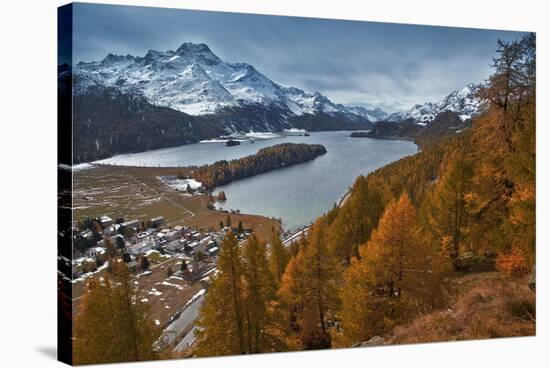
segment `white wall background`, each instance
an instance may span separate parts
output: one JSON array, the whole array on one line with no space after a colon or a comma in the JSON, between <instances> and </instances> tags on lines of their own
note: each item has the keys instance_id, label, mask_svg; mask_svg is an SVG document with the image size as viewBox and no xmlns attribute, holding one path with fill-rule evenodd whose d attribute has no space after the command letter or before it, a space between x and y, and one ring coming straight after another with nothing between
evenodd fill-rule
<instances>
[{"instance_id":1,"label":"white wall background","mask_svg":"<svg viewBox=\"0 0 550 368\"><path fill-rule=\"evenodd\" d=\"M0 367L53 367L62 365L55 361L56 343L56 7L65 3L57 0L2 1L0 15L0 160L0 352ZM144 0L138 1L108 1L112 3L273 14L470 27L536 31L538 44L538 194L538 311L537 337L393 347L263 355L243 357L140 363L139 367L223 367L256 368L306 366L313 367L397 367L491 367L541 366L549 359L548 284L540 281L548 279L548 248L550 241L548 214L550 201L548 161L550 157L549 132L548 94L549 41L548 11L542 1L531 0L499 1L462 0L449 2L438 0L367 1L249 0ZM115 367L131 366L124 363Z\"/></svg>"}]
</instances>

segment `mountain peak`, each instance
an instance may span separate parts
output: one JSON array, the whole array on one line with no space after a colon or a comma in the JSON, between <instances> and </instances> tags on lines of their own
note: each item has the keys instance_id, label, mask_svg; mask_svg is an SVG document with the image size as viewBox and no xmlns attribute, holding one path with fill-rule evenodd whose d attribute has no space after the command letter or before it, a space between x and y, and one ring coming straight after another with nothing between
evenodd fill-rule
<instances>
[{"instance_id":1,"label":"mountain peak","mask_svg":"<svg viewBox=\"0 0 550 368\"><path fill-rule=\"evenodd\" d=\"M198 43L198 44L190 42L185 42L180 45L180 46L176 51L177 53L190 52L196 53L201 52L208 52L213 53L210 49L206 44L202 43Z\"/></svg>"},{"instance_id":2,"label":"mountain peak","mask_svg":"<svg viewBox=\"0 0 550 368\"><path fill-rule=\"evenodd\" d=\"M195 59L198 61L208 65L214 65L220 63L221 61L210 49L206 44L202 43L197 44L188 42L181 44L181 46L176 50L176 54L183 57Z\"/></svg>"}]
</instances>

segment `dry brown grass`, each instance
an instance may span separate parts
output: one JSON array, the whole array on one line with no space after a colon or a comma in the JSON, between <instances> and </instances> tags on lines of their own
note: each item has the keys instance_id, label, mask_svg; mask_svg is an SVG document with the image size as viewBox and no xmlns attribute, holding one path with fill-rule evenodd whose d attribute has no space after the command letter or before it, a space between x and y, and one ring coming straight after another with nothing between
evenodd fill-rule
<instances>
[{"instance_id":1,"label":"dry brown grass","mask_svg":"<svg viewBox=\"0 0 550 368\"><path fill-rule=\"evenodd\" d=\"M74 177L74 193L75 219L81 220L87 217L95 217L103 215L107 215L113 218L120 217L145 221L158 216L165 216L168 226L185 225L205 229L217 230L221 221L225 221L228 214L208 208L208 197L204 195L197 195L190 197L181 192L170 188L157 179L158 176L175 175L180 171L185 173L186 168L161 168L106 166L97 166L89 169L75 172ZM243 214L231 214L231 219L234 224L242 221L244 228L252 229L261 240L269 241L272 233L271 229L280 230L280 225L278 221L262 216Z\"/></svg>"},{"instance_id":2,"label":"dry brown grass","mask_svg":"<svg viewBox=\"0 0 550 368\"><path fill-rule=\"evenodd\" d=\"M448 310L434 312L415 319L411 324L397 328L389 339L389 344L399 344L478 339L536 335L536 308L535 295L527 286L525 278L515 279L495 272L467 276L457 280L456 286L459 290L458 295Z\"/></svg>"}]
</instances>

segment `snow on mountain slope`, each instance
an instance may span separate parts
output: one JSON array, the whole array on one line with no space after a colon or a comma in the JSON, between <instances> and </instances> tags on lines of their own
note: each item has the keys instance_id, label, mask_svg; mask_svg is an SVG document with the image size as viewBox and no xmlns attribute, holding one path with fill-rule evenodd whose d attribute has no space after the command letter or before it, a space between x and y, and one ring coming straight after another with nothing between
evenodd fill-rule
<instances>
[{"instance_id":1,"label":"snow on mountain slope","mask_svg":"<svg viewBox=\"0 0 550 368\"><path fill-rule=\"evenodd\" d=\"M457 113L462 121L464 121L472 118L472 116L478 113L481 107L481 101L475 97L475 85L471 84L458 91L454 91L449 95L439 102L439 107L440 111L451 111Z\"/></svg>"},{"instance_id":2,"label":"snow on mountain slope","mask_svg":"<svg viewBox=\"0 0 550 368\"><path fill-rule=\"evenodd\" d=\"M368 119L369 121L374 122L385 120L389 117L388 113L379 108L374 108L376 109L369 110L363 107L347 107L348 111L364 117Z\"/></svg>"},{"instance_id":3,"label":"snow on mountain slope","mask_svg":"<svg viewBox=\"0 0 550 368\"><path fill-rule=\"evenodd\" d=\"M437 102L427 102L421 105L417 104L405 113L397 113L389 115L388 120L399 121L410 119L414 120L420 125L426 125L435 119L438 114L445 111L451 111L457 113L462 121L470 119L481 110L481 103L474 95L475 86L471 84L460 90L454 91Z\"/></svg>"},{"instance_id":4,"label":"snow on mountain slope","mask_svg":"<svg viewBox=\"0 0 550 368\"><path fill-rule=\"evenodd\" d=\"M278 108L288 111L290 115L325 113L329 114L352 114L357 119L365 119L376 122L385 113L379 109L369 110L358 107L348 107L334 103L318 92L308 93L294 87L284 87L272 81L247 63L225 63L204 44L184 43L177 50L164 52L151 50L143 57L108 55L101 61L95 62L79 63L75 69L75 93L84 93L92 85L118 88L122 91L142 94L153 104L172 108L193 115L202 115L216 113L228 108L258 104L267 106L274 105Z\"/></svg>"}]
</instances>

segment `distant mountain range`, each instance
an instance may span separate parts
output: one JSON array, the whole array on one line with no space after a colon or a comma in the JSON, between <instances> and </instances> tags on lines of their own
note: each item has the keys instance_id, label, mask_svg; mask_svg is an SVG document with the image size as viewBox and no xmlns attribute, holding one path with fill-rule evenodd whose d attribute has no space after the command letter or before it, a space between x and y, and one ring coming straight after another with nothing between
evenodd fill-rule
<instances>
[{"instance_id":1,"label":"distant mountain range","mask_svg":"<svg viewBox=\"0 0 550 368\"><path fill-rule=\"evenodd\" d=\"M74 162L91 161L121 153L132 152L196 142L203 139L236 132L280 131L291 128L300 128L312 131L331 130L361 130L373 128L373 123L384 121L413 122L422 125L430 124L440 112L451 111L465 121L479 110L479 102L473 97L471 85L452 93L439 102L417 105L407 112L389 114L379 108L372 109L338 104L318 92L309 93L295 87L285 87L277 84L247 63L225 63L204 44L184 43L175 51L149 51L142 57L109 54L102 61L80 62L71 71L65 66L59 66L60 85L68 85L61 79L72 77L74 146ZM60 94L69 92L60 88Z\"/></svg>"},{"instance_id":2,"label":"distant mountain range","mask_svg":"<svg viewBox=\"0 0 550 368\"><path fill-rule=\"evenodd\" d=\"M75 93L80 94L86 92L90 86L115 87L123 92L142 94L151 104L171 108L194 116L218 113L232 109L254 105L277 108L283 111L289 116L300 116L304 114L355 115L355 121L376 121L384 118L388 115L379 109L373 110L357 107L349 107L334 103L318 92L308 93L293 87L283 87L256 70L252 65L244 63L226 63L214 54L206 44L183 43L176 51L162 51L149 50L144 57L108 55L101 61L79 63L75 69L76 84Z\"/></svg>"},{"instance_id":3,"label":"distant mountain range","mask_svg":"<svg viewBox=\"0 0 550 368\"><path fill-rule=\"evenodd\" d=\"M475 96L475 85L471 84L462 89L454 91L437 102L427 102L423 104L418 104L414 106L409 110L404 113L395 113L388 116L387 120L398 122L407 120L411 120L421 125L426 125L434 120L442 112L450 111L457 114L461 121L469 120L480 111L480 101Z\"/></svg>"}]
</instances>

